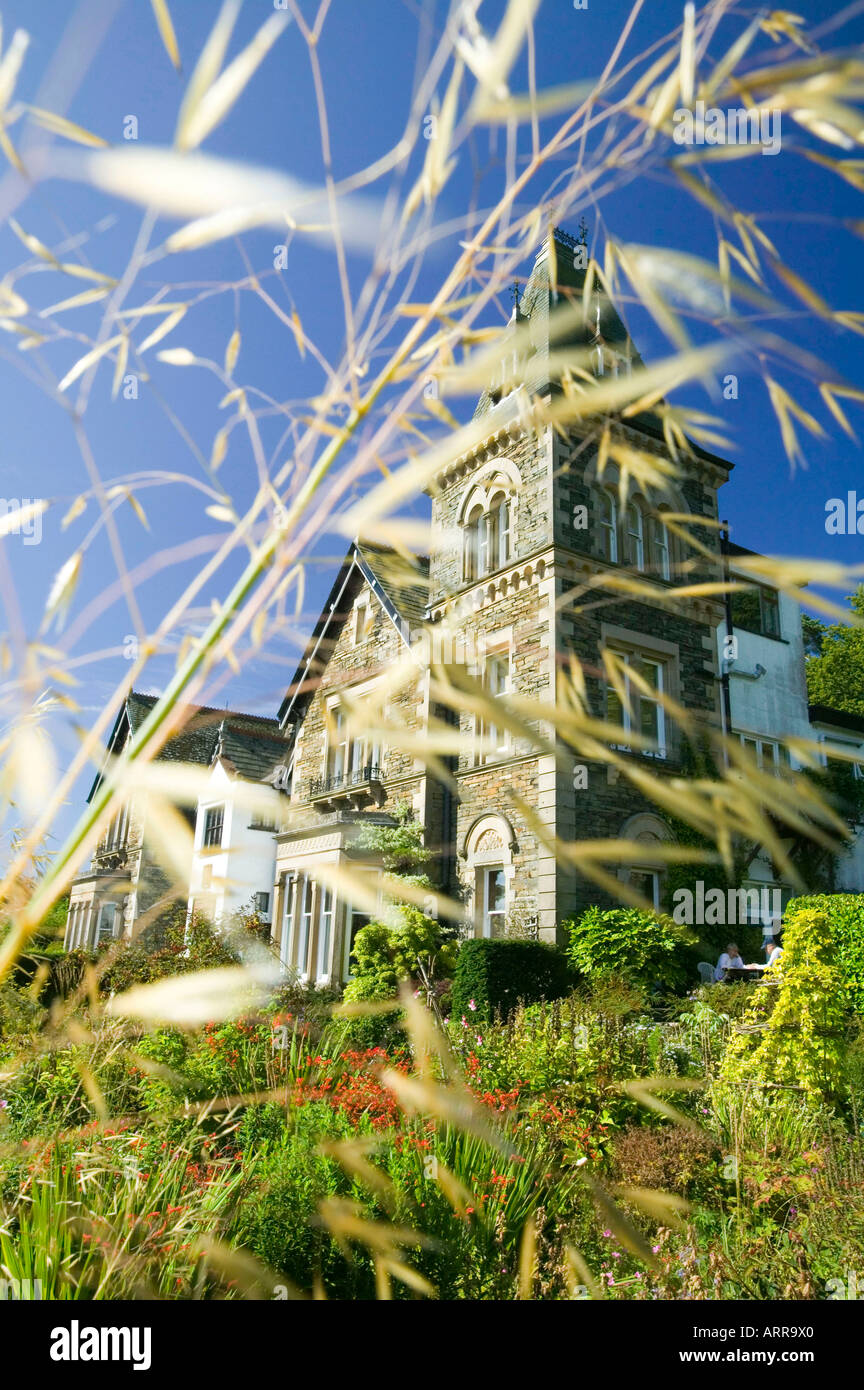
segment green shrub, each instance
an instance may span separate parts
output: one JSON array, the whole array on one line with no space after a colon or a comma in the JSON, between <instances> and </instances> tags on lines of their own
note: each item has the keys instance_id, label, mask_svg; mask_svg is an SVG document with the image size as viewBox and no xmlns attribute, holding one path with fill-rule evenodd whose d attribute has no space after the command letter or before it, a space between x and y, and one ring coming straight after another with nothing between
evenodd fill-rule
<instances>
[{"instance_id":1,"label":"green shrub","mask_svg":"<svg viewBox=\"0 0 864 1390\"><path fill-rule=\"evenodd\" d=\"M688 977L688 955L693 943L693 934L667 916L648 913L634 908L620 907L606 910L593 906L578 919L565 924L569 932L570 942L568 954L574 969L590 980L594 976L612 974L637 985L676 989L682 987Z\"/></svg>"},{"instance_id":2,"label":"green shrub","mask_svg":"<svg viewBox=\"0 0 864 1390\"><path fill-rule=\"evenodd\" d=\"M766 973L767 986L752 990L752 999L739 1029L732 1035L721 1065L721 1077L734 1083L751 1082L758 1086L799 1086L811 1102L842 1095L845 1088L845 1053L846 995L842 974L838 967L830 918L822 911L797 912L785 931L783 956Z\"/></svg>"},{"instance_id":3,"label":"green shrub","mask_svg":"<svg viewBox=\"0 0 864 1390\"><path fill-rule=\"evenodd\" d=\"M799 912L813 910L826 913L830 922L839 964L851 1007L858 1013L864 1014L864 894L839 893L803 896L790 900L785 911L786 918L792 918Z\"/></svg>"},{"instance_id":4,"label":"green shrub","mask_svg":"<svg viewBox=\"0 0 864 1390\"><path fill-rule=\"evenodd\" d=\"M476 938L463 943L459 953L451 999L451 1017L458 1018L470 1010L476 1017L490 1018L497 1012L506 1015L519 1004L561 998L568 992L571 982L565 956L554 947L529 941Z\"/></svg>"}]
</instances>

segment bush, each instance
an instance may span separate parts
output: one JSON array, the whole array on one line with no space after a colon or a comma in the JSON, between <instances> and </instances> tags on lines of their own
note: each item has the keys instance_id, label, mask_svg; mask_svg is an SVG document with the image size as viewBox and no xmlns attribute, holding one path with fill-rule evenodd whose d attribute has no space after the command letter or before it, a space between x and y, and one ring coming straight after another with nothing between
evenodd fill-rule
<instances>
[{"instance_id":1,"label":"bush","mask_svg":"<svg viewBox=\"0 0 864 1390\"><path fill-rule=\"evenodd\" d=\"M830 922L839 964L851 1007L858 1013L864 1014L864 894L840 893L803 896L790 900L784 913L789 919L800 912L812 910L825 913Z\"/></svg>"},{"instance_id":2,"label":"bush","mask_svg":"<svg viewBox=\"0 0 864 1390\"><path fill-rule=\"evenodd\" d=\"M593 976L613 974L636 985L674 989L682 987L688 977L687 962L689 950L693 943L693 934L667 916L648 913L634 908L621 907L605 910L593 906L578 919L565 924L570 936L569 957L574 969L590 980Z\"/></svg>"},{"instance_id":3,"label":"bush","mask_svg":"<svg viewBox=\"0 0 864 1390\"><path fill-rule=\"evenodd\" d=\"M756 987L740 1028L732 1035L721 1065L721 1077L734 1082L751 1082L759 1086L798 1086L811 1103L842 1096L845 1088L845 1052L846 996L843 979L837 964L831 924L825 912L807 911L795 915L784 933L784 954L766 973L766 987Z\"/></svg>"},{"instance_id":4,"label":"bush","mask_svg":"<svg viewBox=\"0 0 864 1390\"><path fill-rule=\"evenodd\" d=\"M451 999L452 1017L460 1017L470 1009L477 1017L490 1018L496 1013L506 1015L520 1003L530 1003L560 998L568 993L571 983L565 956L554 947L535 942L474 938L463 943L459 953Z\"/></svg>"}]
</instances>

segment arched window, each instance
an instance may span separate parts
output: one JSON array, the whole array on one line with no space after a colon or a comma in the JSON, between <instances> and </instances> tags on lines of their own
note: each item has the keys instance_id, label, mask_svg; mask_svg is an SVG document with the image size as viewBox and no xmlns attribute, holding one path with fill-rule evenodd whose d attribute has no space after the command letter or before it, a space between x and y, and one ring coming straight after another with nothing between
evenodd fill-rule
<instances>
[{"instance_id":1,"label":"arched window","mask_svg":"<svg viewBox=\"0 0 864 1390\"><path fill-rule=\"evenodd\" d=\"M612 492L604 490L600 493L599 505L600 531L604 558L611 563L617 563L618 557L618 511L616 499Z\"/></svg>"},{"instance_id":2,"label":"arched window","mask_svg":"<svg viewBox=\"0 0 864 1390\"><path fill-rule=\"evenodd\" d=\"M469 580L476 579L481 572L480 565L481 531L485 531L485 523L482 510L478 508L472 512L465 525L464 534L464 579Z\"/></svg>"},{"instance_id":3,"label":"arched window","mask_svg":"<svg viewBox=\"0 0 864 1390\"><path fill-rule=\"evenodd\" d=\"M640 571L644 570L644 534L643 517L641 509L636 502L630 502L626 509L626 537L627 563L632 567Z\"/></svg>"},{"instance_id":4,"label":"arched window","mask_svg":"<svg viewBox=\"0 0 864 1390\"><path fill-rule=\"evenodd\" d=\"M510 554L510 514L509 501L502 493L493 499L488 519L489 538L488 555L489 562L488 569L493 570L506 564Z\"/></svg>"},{"instance_id":5,"label":"arched window","mask_svg":"<svg viewBox=\"0 0 864 1390\"><path fill-rule=\"evenodd\" d=\"M662 518L662 513L652 519L652 558L657 577L667 581L671 580L671 549L669 532Z\"/></svg>"}]
</instances>

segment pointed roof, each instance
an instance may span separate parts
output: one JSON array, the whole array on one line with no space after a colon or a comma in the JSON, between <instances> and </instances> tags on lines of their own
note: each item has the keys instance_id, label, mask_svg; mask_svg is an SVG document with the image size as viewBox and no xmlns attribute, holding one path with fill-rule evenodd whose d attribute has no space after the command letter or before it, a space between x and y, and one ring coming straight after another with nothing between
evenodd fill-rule
<instances>
[{"instance_id":1,"label":"pointed roof","mask_svg":"<svg viewBox=\"0 0 864 1390\"><path fill-rule=\"evenodd\" d=\"M547 362L548 353L568 348L588 348L603 344L627 359L635 370L645 365L620 314L604 288L595 261L590 309L586 322L581 310L589 260L585 242L556 227L541 246L519 303L502 335L502 345L518 330L524 336L526 329L530 346L524 361L524 384L532 396L560 392L559 382L550 379ZM664 438L661 418L652 410L627 418L627 425L662 443ZM497 423L494 388L488 388L481 394L473 418L490 414L490 427ZM690 441L694 455L729 472L734 464ZM509 412L504 400L500 402L502 423ZM568 304L578 312L566 314Z\"/></svg>"},{"instance_id":2,"label":"pointed roof","mask_svg":"<svg viewBox=\"0 0 864 1390\"><path fill-rule=\"evenodd\" d=\"M218 740L220 724L227 719L233 729L250 736L279 736L278 719L204 706L188 706L188 717L183 728L170 738L156 755L157 760L168 760L207 766L211 765ZM131 691L119 711L107 743L105 760L87 795L88 803L100 785L108 758L119 754L130 736L134 736L158 701L158 696Z\"/></svg>"},{"instance_id":3,"label":"pointed roof","mask_svg":"<svg viewBox=\"0 0 864 1390\"><path fill-rule=\"evenodd\" d=\"M276 767L284 762L289 749L289 742L275 718L266 720L267 729L253 730L231 718L222 721L218 730L218 738L214 750L212 762L221 761L230 773L247 781L259 782L269 778Z\"/></svg>"},{"instance_id":4,"label":"pointed roof","mask_svg":"<svg viewBox=\"0 0 864 1390\"><path fill-rule=\"evenodd\" d=\"M328 639L328 631L334 624L337 635L349 613L355 596L364 582L369 585L406 645L410 645L413 632L424 620L428 601L429 579L429 557L410 555L385 546L355 541L350 546L290 683L279 712L279 721L283 728L290 722L296 726L317 686L329 658L333 639Z\"/></svg>"}]
</instances>

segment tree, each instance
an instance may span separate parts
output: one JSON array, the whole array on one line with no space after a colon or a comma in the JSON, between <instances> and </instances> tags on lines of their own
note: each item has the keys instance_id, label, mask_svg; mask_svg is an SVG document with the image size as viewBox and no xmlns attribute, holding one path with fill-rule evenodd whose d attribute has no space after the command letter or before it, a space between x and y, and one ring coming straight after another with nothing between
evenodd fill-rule
<instances>
[{"instance_id":1,"label":"tree","mask_svg":"<svg viewBox=\"0 0 864 1390\"><path fill-rule=\"evenodd\" d=\"M855 593L847 596L852 612L863 625L857 626L842 623L825 625L805 616L802 620L806 652L819 652L809 656L806 665L808 700L812 703L864 717L864 585L859 585ZM822 629L821 641L816 631L817 627Z\"/></svg>"}]
</instances>

